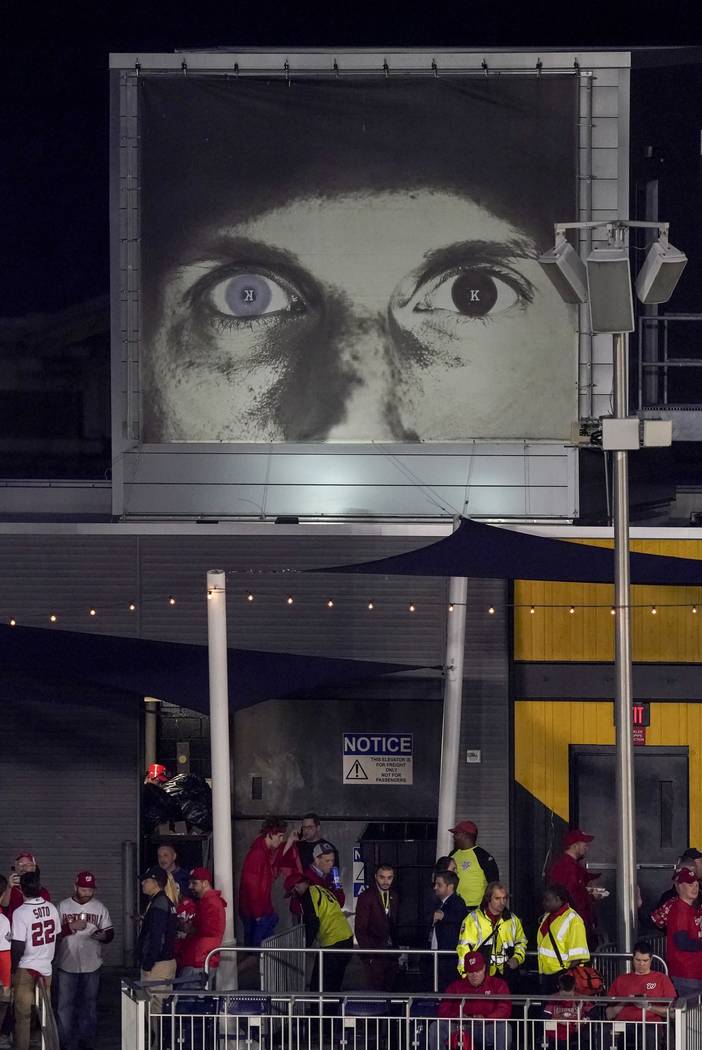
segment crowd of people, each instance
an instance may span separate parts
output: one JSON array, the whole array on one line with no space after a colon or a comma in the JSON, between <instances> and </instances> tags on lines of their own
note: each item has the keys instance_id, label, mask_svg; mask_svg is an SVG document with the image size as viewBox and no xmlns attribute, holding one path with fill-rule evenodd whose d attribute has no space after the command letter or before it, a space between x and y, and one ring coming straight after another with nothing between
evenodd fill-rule
<instances>
[{"instance_id":1,"label":"crowd of people","mask_svg":"<svg viewBox=\"0 0 702 1050\"><path fill-rule=\"evenodd\" d=\"M690 847L679 859L670 885L651 909L640 908L641 924L666 932L668 976L651 971L652 949L644 939L635 946L632 972L618 978L608 990L591 982L598 974L590 964L594 932L594 902L604 894L595 885L599 876L584 865L592 836L573 828L564 837L562 852L549 867L534 944L538 983L558 1032L568 1032L586 1016L572 1004L586 990L608 994L613 1000L606 1016L627 1021L644 1019L642 1010L616 1000L638 995L652 1000L644 1018L656 1024L670 999L702 992L702 852ZM246 946L256 949L275 931L279 918L273 903L273 886L280 877L293 923L303 924L306 945L325 949L322 979L316 965L308 980L311 991L341 992L354 943L360 948L364 987L376 994L398 989L400 904L394 865L381 862L356 900L354 927L349 923L336 846L323 835L320 818L310 812L292 829L279 817L265 819L242 864L238 906ZM115 936L108 909L98 897L96 876L88 870L76 873L71 894L55 906L42 880L35 855L25 850L15 858L9 878L0 877L0 1047L29 1050L31 1010L37 993L54 998L62 1050L94 1050L102 951ZM506 1019L510 996L534 988L524 984L529 940L522 921L510 906L510 896L493 855L477 844L478 828L465 819L452 828L454 850L436 860L427 912L427 949L435 949L438 990L448 996L471 995L462 1008L457 997L442 1001L439 1016L448 1022L455 1015ZM136 960L143 982L162 982L149 992L157 1010L171 987L199 989L205 986L205 959L223 942L227 906L206 867L183 868L172 844L161 844L154 864L139 877L146 905L139 920ZM220 960L216 953L209 962L213 971Z\"/></svg>"}]
</instances>

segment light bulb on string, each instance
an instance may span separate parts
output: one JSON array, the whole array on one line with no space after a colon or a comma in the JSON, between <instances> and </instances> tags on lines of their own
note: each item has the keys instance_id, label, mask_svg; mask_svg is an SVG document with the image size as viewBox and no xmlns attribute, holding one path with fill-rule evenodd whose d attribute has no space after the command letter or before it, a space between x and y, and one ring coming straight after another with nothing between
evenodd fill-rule
<instances>
[{"instance_id":1,"label":"light bulb on string","mask_svg":"<svg viewBox=\"0 0 702 1050\"><path fill-rule=\"evenodd\" d=\"M656 615L657 613L657 609L655 605L651 607L651 611L650 609L652 615Z\"/></svg>"},{"instance_id":2,"label":"light bulb on string","mask_svg":"<svg viewBox=\"0 0 702 1050\"><path fill-rule=\"evenodd\" d=\"M176 598L173 596L169 596L168 601L169 605L171 606L175 606L176 602Z\"/></svg>"},{"instance_id":3,"label":"light bulb on string","mask_svg":"<svg viewBox=\"0 0 702 1050\"><path fill-rule=\"evenodd\" d=\"M54 623L57 622L57 618L56 614L51 613L49 617L50 622Z\"/></svg>"},{"instance_id":4,"label":"light bulb on string","mask_svg":"<svg viewBox=\"0 0 702 1050\"><path fill-rule=\"evenodd\" d=\"M135 603L131 602L128 607L130 612L131 612L135 611L136 607Z\"/></svg>"},{"instance_id":5,"label":"light bulb on string","mask_svg":"<svg viewBox=\"0 0 702 1050\"><path fill-rule=\"evenodd\" d=\"M535 614L535 607L532 605L530 608L530 614Z\"/></svg>"},{"instance_id":6,"label":"light bulb on string","mask_svg":"<svg viewBox=\"0 0 702 1050\"><path fill-rule=\"evenodd\" d=\"M490 615L494 615L495 613L495 608L492 606L491 605L488 609L488 614Z\"/></svg>"},{"instance_id":7,"label":"light bulb on string","mask_svg":"<svg viewBox=\"0 0 702 1050\"><path fill-rule=\"evenodd\" d=\"M693 614L697 614L698 610L696 605L693 605L691 610Z\"/></svg>"},{"instance_id":8,"label":"light bulb on string","mask_svg":"<svg viewBox=\"0 0 702 1050\"><path fill-rule=\"evenodd\" d=\"M569 611L569 612L572 616L575 612L575 608L574 606L570 606Z\"/></svg>"},{"instance_id":9,"label":"light bulb on string","mask_svg":"<svg viewBox=\"0 0 702 1050\"><path fill-rule=\"evenodd\" d=\"M449 613L453 613L455 608L454 603L449 603L448 607L448 611Z\"/></svg>"},{"instance_id":10,"label":"light bulb on string","mask_svg":"<svg viewBox=\"0 0 702 1050\"><path fill-rule=\"evenodd\" d=\"M408 608L410 613L414 613L416 611L416 607L414 603L412 602L411 601Z\"/></svg>"},{"instance_id":11,"label":"light bulb on string","mask_svg":"<svg viewBox=\"0 0 702 1050\"><path fill-rule=\"evenodd\" d=\"M9 625L12 627L16 626L16 620L13 618L12 617L9 621Z\"/></svg>"},{"instance_id":12,"label":"light bulb on string","mask_svg":"<svg viewBox=\"0 0 702 1050\"><path fill-rule=\"evenodd\" d=\"M90 608L89 613L89 615L94 617L96 614L96 609L94 608Z\"/></svg>"},{"instance_id":13,"label":"light bulb on string","mask_svg":"<svg viewBox=\"0 0 702 1050\"><path fill-rule=\"evenodd\" d=\"M213 594L212 590L208 590L207 595L207 600L212 600L213 596Z\"/></svg>"},{"instance_id":14,"label":"light bulb on string","mask_svg":"<svg viewBox=\"0 0 702 1050\"><path fill-rule=\"evenodd\" d=\"M615 607L611 607L610 611L610 615L613 616L614 616L616 612Z\"/></svg>"},{"instance_id":15,"label":"light bulb on string","mask_svg":"<svg viewBox=\"0 0 702 1050\"><path fill-rule=\"evenodd\" d=\"M290 595L288 595L287 600L287 605L290 606L294 603L294 598Z\"/></svg>"},{"instance_id":16,"label":"light bulb on string","mask_svg":"<svg viewBox=\"0 0 702 1050\"><path fill-rule=\"evenodd\" d=\"M369 601L367 607L369 611L372 611L374 608L374 603L371 599L371 601Z\"/></svg>"},{"instance_id":17,"label":"light bulb on string","mask_svg":"<svg viewBox=\"0 0 702 1050\"><path fill-rule=\"evenodd\" d=\"M331 609L332 608L334 607L334 602L332 599L328 599L326 603L327 607Z\"/></svg>"},{"instance_id":18,"label":"light bulb on string","mask_svg":"<svg viewBox=\"0 0 702 1050\"><path fill-rule=\"evenodd\" d=\"M246 596L246 600L250 603L254 601L254 597L253 593L249 591Z\"/></svg>"}]
</instances>

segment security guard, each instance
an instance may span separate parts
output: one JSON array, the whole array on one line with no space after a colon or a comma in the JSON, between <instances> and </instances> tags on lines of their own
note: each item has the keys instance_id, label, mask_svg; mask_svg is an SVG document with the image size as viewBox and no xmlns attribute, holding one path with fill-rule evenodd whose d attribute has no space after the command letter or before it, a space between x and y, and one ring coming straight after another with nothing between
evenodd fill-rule
<instances>
[{"instance_id":1,"label":"security guard","mask_svg":"<svg viewBox=\"0 0 702 1050\"><path fill-rule=\"evenodd\" d=\"M544 914L540 921L537 933L537 956L541 987L544 994L551 994L557 990L557 975L575 964L589 961L590 956L584 922L578 913L569 905L567 892L563 886L555 884L547 887L543 897Z\"/></svg>"},{"instance_id":2,"label":"security guard","mask_svg":"<svg viewBox=\"0 0 702 1050\"><path fill-rule=\"evenodd\" d=\"M458 891L470 911L479 907L489 883L499 881L499 870L494 857L481 847L476 846L478 827L471 821L465 819L449 830L453 834L455 846L451 854L456 863L459 880Z\"/></svg>"},{"instance_id":3,"label":"security guard","mask_svg":"<svg viewBox=\"0 0 702 1050\"><path fill-rule=\"evenodd\" d=\"M459 975L464 976L464 959L468 952L479 951L489 964L488 974L504 977L514 994L518 967L523 964L526 956L527 940L521 920L508 909L509 897L507 887L498 882L491 882L487 888L480 907L468 913L462 925L457 948Z\"/></svg>"},{"instance_id":4,"label":"security guard","mask_svg":"<svg viewBox=\"0 0 702 1050\"><path fill-rule=\"evenodd\" d=\"M336 992L341 990L345 971L351 957L350 950L353 946L353 933L335 895L324 886L312 885L303 878L294 885L294 890L301 899L306 935L306 946L311 948L316 939L321 949L331 949L323 954L323 992ZM317 958L312 974L310 987L312 991L320 991L319 974L319 959Z\"/></svg>"}]
</instances>

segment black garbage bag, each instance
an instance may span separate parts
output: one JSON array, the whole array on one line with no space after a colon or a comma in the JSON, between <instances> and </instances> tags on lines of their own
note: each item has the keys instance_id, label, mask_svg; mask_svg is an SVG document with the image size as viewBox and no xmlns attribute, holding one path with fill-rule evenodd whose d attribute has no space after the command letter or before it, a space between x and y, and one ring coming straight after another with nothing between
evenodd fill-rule
<instances>
[{"instance_id":1,"label":"black garbage bag","mask_svg":"<svg viewBox=\"0 0 702 1050\"><path fill-rule=\"evenodd\" d=\"M176 776L163 785L163 791L176 801L186 821L206 831L212 831L212 796L211 789L205 779L194 774L187 774L183 773Z\"/></svg>"},{"instance_id":2,"label":"black garbage bag","mask_svg":"<svg viewBox=\"0 0 702 1050\"><path fill-rule=\"evenodd\" d=\"M167 793L161 785L152 783L143 784L142 795L142 818L145 829L151 833L159 824L184 820L177 798Z\"/></svg>"}]
</instances>

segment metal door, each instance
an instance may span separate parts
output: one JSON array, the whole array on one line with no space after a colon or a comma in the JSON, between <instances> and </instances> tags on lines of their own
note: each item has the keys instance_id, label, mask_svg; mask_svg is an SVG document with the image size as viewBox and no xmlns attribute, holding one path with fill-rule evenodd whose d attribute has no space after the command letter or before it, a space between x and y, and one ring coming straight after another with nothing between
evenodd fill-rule
<instances>
[{"instance_id":1,"label":"metal door","mask_svg":"<svg viewBox=\"0 0 702 1050\"><path fill-rule=\"evenodd\" d=\"M669 888L672 869L677 858L688 846L689 826L688 751L686 747L646 747L634 747L636 806L636 838L638 879L644 904L650 908L664 890ZM587 867L603 873L598 884L610 891L610 897L597 905L597 928L607 939L616 940L616 882L617 836L615 789L615 748L611 746L570 746L571 823L595 836L587 858Z\"/></svg>"}]
</instances>

